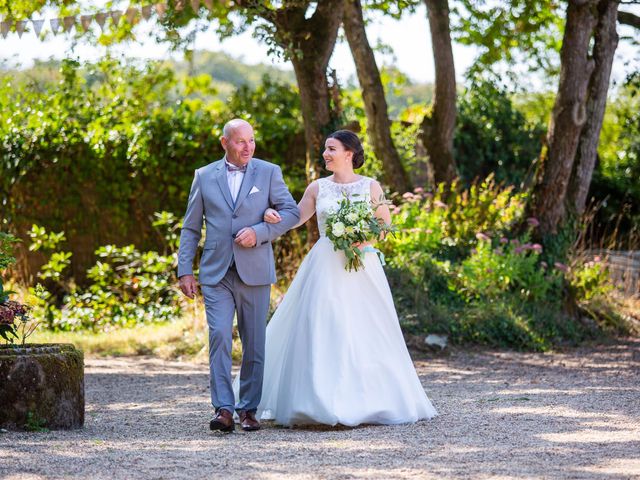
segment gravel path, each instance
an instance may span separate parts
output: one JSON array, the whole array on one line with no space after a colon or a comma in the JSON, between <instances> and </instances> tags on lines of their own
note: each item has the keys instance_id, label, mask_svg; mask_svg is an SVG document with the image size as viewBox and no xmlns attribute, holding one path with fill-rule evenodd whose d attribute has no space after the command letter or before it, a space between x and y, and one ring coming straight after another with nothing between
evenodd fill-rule
<instances>
[{"instance_id":1,"label":"gravel path","mask_svg":"<svg viewBox=\"0 0 640 480\"><path fill-rule=\"evenodd\" d=\"M221 478L255 479L370 478L547 478L640 479L640 340L630 340L624 343L545 354L486 351L456 351L440 356L413 356L424 386L440 412L440 417L413 425L346 428L283 429L268 424L260 432L225 434L208 432L207 366L146 358L86 359L86 424L83 430L66 432L0 434L0 479L76 478L81 479L182 479Z\"/></svg>"}]
</instances>

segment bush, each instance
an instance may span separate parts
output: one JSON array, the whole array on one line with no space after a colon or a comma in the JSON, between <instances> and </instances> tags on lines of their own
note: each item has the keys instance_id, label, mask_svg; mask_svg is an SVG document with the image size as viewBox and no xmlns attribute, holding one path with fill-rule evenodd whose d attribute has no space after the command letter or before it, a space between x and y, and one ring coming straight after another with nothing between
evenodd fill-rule
<instances>
[{"instance_id":1,"label":"bush","mask_svg":"<svg viewBox=\"0 0 640 480\"><path fill-rule=\"evenodd\" d=\"M53 252L48 262L38 276L49 287L39 284L30 290L37 302L32 315L44 322L49 329L71 331L84 330L107 331L115 327L130 327L135 325L174 320L181 315L180 295L175 286L176 281L175 272L179 223L175 216L167 212L157 213L154 226L163 231L168 252L164 255L154 251L141 252L132 245L121 247L109 245L98 248L95 253L99 260L86 273L91 283L85 287L80 287L63 277L63 272L68 264L55 261L56 255L66 257L64 252ZM52 235L59 241L64 241L64 234L47 234L41 227L34 226L32 232L35 248L57 248L58 242L50 242Z\"/></svg>"},{"instance_id":2,"label":"bush","mask_svg":"<svg viewBox=\"0 0 640 480\"><path fill-rule=\"evenodd\" d=\"M607 330L607 325L621 325L599 314L609 302L606 296L610 288L606 271L600 262L583 263L577 257L573 262L552 252L544 252L542 245L530 243L538 224L535 218L524 219L526 195L498 184L491 177L464 190L439 186L435 193L425 192L419 188L414 192L404 194L394 212L394 220L399 231L382 245L388 261L387 271L403 328L408 332L416 334L435 333L448 334L454 343L477 343L500 347L545 350L564 342L578 342L595 334L591 325L583 323L579 315L566 308L567 298L574 298L582 311L592 311L600 331ZM514 239L513 231L522 231ZM525 224L525 229L513 228Z\"/></svg>"},{"instance_id":3,"label":"bush","mask_svg":"<svg viewBox=\"0 0 640 480\"><path fill-rule=\"evenodd\" d=\"M514 105L510 95L506 90L487 81L473 82L459 98L457 123L454 141L454 148L460 176L467 182L493 174L498 181L517 186L527 179L533 162L539 155L546 130L545 125L539 121L534 123L529 122L525 117Z\"/></svg>"}]
</instances>

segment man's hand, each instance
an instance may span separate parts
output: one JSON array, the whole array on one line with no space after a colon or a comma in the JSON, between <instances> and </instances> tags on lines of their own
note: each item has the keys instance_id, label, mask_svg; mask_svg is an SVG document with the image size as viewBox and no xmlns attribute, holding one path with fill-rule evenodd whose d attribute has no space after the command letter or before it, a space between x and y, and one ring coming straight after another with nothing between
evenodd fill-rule
<instances>
[{"instance_id":1,"label":"man's hand","mask_svg":"<svg viewBox=\"0 0 640 480\"><path fill-rule=\"evenodd\" d=\"M184 275L179 278L179 285L182 291L188 298L193 299L195 295L196 295L198 291L198 287L197 282L194 276L190 274Z\"/></svg>"},{"instance_id":2,"label":"man's hand","mask_svg":"<svg viewBox=\"0 0 640 480\"><path fill-rule=\"evenodd\" d=\"M272 224L276 224L280 222L282 218L279 213L275 210L271 208L268 208L265 212L263 216L263 220L268 223Z\"/></svg>"},{"instance_id":3,"label":"man's hand","mask_svg":"<svg viewBox=\"0 0 640 480\"><path fill-rule=\"evenodd\" d=\"M257 237L254 229L250 227L245 227L239 231L236 235L235 239L235 243L245 248L251 248L255 246L257 242Z\"/></svg>"}]
</instances>

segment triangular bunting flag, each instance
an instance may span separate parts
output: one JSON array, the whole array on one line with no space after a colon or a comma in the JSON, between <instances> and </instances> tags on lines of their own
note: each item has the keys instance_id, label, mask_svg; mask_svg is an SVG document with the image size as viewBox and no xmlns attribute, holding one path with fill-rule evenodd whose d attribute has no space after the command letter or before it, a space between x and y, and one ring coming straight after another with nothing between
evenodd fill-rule
<instances>
[{"instance_id":1,"label":"triangular bunting flag","mask_svg":"<svg viewBox=\"0 0 640 480\"><path fill-rule=\"evenodd\" d=\"M150 5L146 5L142 7L141 12L142 16L145 20L149 20L152 10L152 6Z\"/></svg>"},{"instance_id":2,"label":"triangular bunting flag","mask_svg":"<svg viewBox=\"0 0 640 480\"><path fill-rule=\"evenodd\" d=\"M22 35L23 34L25 29L26 21L17 21L15 24L16 31L18 34L18 35L20 39Z\"/></svg>"},{"instance_id":3,"label":"triangular bunting flag","mask_svg":"<svg viewBox=\"0 0 640 480\"><path fill-rule=\"evenodd\" d=\"M194 12L194 13L198 13L200 8L200 0L191 0L191 5Z\"/></svg>"},{"instance_id":4,"label":"triangular bunting flag","mask_svg":"<svg viewBox=\"0 0 640 480\"><path fill-rule=\"evenodd\" d=\"M59 27L61 23L61 19L59 18L54 18L50 20L50 24L52 31L54 35L58 33Z\"/></svg>"},{"instance_id":5,"label":"triangular bunting flag","mask_svg":"<svg viewBox=\"0 0 640 480\"><path fill-rule=\"evenodd\" d=\"M120 11L112 11L111 10L110 15L112 19L112 22L114 26L117 26L122 16L122 12Z\"/></svg>"},{"instance_id":6,"label":"triangular bunting flag","mask_svg":"<svg viewBox=\"0 0 640 480\"><path fill-rule=\"evenodd\" d=\"M213 0L202 0L206 7L211 11L213 11Z\"/></svg>"},{"instance_id":7,"label":"triangular bunting flag","mask_svg":"<svg viewBox=\"0 0 640 480\"><path fill-rule=\"evenodd\" d=\"M93 20L93 15L82 15L80 18L80 22L84 31L87 32Z\"/></svg>"},{"instance_id":8,"label":"triangular bunting flag","mask_svg":"<svg viewBox=\"0 0 640 480\"><path fill-rule=\"evenodd\" d=\"M32 20L32 22L34 27L34 31L37 37L40 37L40 34L45 21L44 19L39 19L41 20Z\"/></svg>"},{"instance_id":9,"label":"triangular bunting flag","mask_svg":"<svg viewBox=\"0 0 640 480\"><path fill-rule=\"evenodd\" d=\"M165 3L159 3L155 5L155 7L158 17L161 18L165 15L167 8L167 4Z\"/></svg>"},{"instance_id":10,"label":"triangular bunting flag","mask_svg":"<svg viewBox=\"0 0 640 480\"><path fill-rule=\"evenodd\" d=\"M63 18L64 30L65 32L69 32L76 22L76 17L74 16L67 16Z\"/></svg>"},{"instance_id":11,"label":"triangular bunting flag","mask_svg":"<svg viewBox=\"0 0 640 480\"><path fill-rule=\"evenodd\" d=\"M99 12L94 15L94 17L97 23L101 29L101 31L104 31L104 27L108 14L105 12Z\"/></svg>"},{"instance_id":12,"label":"triangular bunting flag","mask_svg":"<svg viewBox=\"0 0 640 480\"><path fill-rule=\"evenodd\" d=\"M11 22L9 21L2 21L4 22L0 22L0 33L4 39L5 38L6 38L11 26Z\"/></svg>"},{"instance_id":13,"label":"triangular bunting flag","mask_svg":"<svg viewBox=\"0 0 640 480\"><path fill-rule=\"evenodd\" d=\"M126 11L126 13L125 13L128 23L132 24L137 23L136 20L136 16L137 18L139 12L137 8L133 7L129 7Z\"/></svg>"}]
</instances>

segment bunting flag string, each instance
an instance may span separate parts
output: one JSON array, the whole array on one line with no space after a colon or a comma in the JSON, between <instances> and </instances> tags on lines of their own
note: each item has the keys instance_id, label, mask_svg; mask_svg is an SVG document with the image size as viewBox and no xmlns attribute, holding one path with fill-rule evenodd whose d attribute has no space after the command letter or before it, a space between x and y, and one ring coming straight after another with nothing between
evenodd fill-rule
<instances>
[{"instance_id":1,"label":"bunting flag string","mask_svg":"<svg viewBox=\"0 0 640 480\"><path fill-rule=\"evenodd\" d=\"M101 11L93 14L81 15L71 15L58 18L51 18L48 22L51 31L55 36L61 28L67 34L75 27L77 33L86 33L90 28L94 20L100 28L103 33L107 19L111 18L112 26L116 27L123 16L129 24L137 24L141 19L149 20L154 11L159 20L164 17L169 7L166 1L137 7L131 6L124 10ZM14 28L20 39L27 29L28 24L32 23L35 34L39 39L47 23L45 19L13 20L5 17L0 23L0 34L4 40ZM183 11L186 5L190 5L193 12L197 14L203 5L211 12L218 3L228 7L232 2L228 0L175 0L174 7L175 11Z\"/></svg>"}]
</instances>

